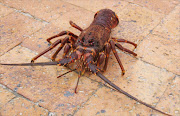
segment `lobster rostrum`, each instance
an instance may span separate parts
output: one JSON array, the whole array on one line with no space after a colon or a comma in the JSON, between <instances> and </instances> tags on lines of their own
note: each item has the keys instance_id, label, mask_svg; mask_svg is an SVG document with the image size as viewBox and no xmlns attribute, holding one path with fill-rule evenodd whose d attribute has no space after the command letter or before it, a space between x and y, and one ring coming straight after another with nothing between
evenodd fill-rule
<instances>
[{"instance_id":1,"label":"lobster rostrum","mask_svg":"<svg viewBox=\"0 0 180 116\"><path fill-rule=\"evenodd\" d=\"M163 112L144 102L136 98L124 91L120 88L114 84L103 75L102 76L101 72L106 70L111 49L122 71L122 75L124 75L125 71L120 59L118 55L115 47L116 47L121 50L129 53L135 56L137 56L137 54L130 50L123 47L119 42L124 42L130 44L131 44L135 47L138 45L134 43L124 39L120 39L116 38L110 36L111 32L111 30L117 26L119 22L117 15L111 10L109 9L103 9L99 11L94 15L94 19L93 21L88 28L84 29L83 29L71 21L70 20L70 25L75 28L82 32L80 34L79 36L69 31L63 31L58 34L47 39L47 40L51 45L51 46L36 56L31 60L31 63L15 64L0 64L3 65L25 66L34 65L56 65L65 66L72 63L77 62L78 62L75 68L76 69L70 70L70 71L63 74L63 75L76 70L79 72L77 84L75 88L75 94L76 92L80 76L88 69L89 70L94 74L98 76L107 83L115 89L125 95L146 106L163 114L168 115L170 115L164 112ZM51 58L54 62L46 62L34 63L34 61L44 54L56 47L59 43L60 45L56 51ZM63 58L59 60L55 60L55 59L58 54L62 49L64 47L64 51ZM59 39L52 43L51 40L57 37L63 36L64 35L69 35L63 39ZM62 75L61 75L57 77L61 77Z\"/></svg>"}]
</instances>

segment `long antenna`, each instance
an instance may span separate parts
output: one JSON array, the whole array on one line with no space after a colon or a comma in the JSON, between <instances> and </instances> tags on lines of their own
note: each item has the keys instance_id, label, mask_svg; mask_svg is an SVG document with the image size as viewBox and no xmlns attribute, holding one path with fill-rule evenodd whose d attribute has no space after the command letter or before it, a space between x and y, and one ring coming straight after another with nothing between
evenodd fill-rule
<instances>
[{"instance_id":1,"label":"long antenna","mask_svg":"<svg viewBox=\"0 0 180 116\"><path fill-rule=\"evenodd\" d=\"M10 64L0 63L0 65L4 65L15 66L39 66L52 65L57 65L59 63L57 62L39 62L37 63L26 63L14 64Z\"/></svg>"},{"instance_id":2,"label":"long antenna","mask_svg":"<svg viewBox=\"0 0 180 116\"><path fill-rule=\"evenodd\" d=\"M140 100L126 92L114 84L112 82L99 72L95 73L103 80L111 86L123 94L127 96L132 99L133 99L138 102L150 108L163 114L169 116L173 116L171 115L161 111L146 103Z\"/></svg>"}]
</instances>

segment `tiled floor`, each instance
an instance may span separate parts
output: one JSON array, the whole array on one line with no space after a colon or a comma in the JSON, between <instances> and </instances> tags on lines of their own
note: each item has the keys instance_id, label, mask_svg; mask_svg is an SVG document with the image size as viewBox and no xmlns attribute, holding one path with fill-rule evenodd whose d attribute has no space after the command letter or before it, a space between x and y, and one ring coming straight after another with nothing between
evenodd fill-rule
<instances>
[{"instance_id":1,"label":"tiled floor","mask_svg":"<svg viewBox=\"0 0 180 116\"><path fill-rule=\"evenodd\" d=\"M164 112L171 114L175 116L180 116L180 28L180 4L179 0L97 0L96 2L91 0L12 0L0 0L0 63L21 63L30 62L31 58L48 47L47 38L63 30L69 30L77 34L81 33L69 25L69 21L71 20L83 28L86 28L91 22L96 11L105 8L109 8L116 12L119 18L119 24L112 32L113 37L128 39L138 44L135 50L132 45L122 44L122 45L132 50L138 54L137 58L128 54L118 50L119 55L126 71L125 75L121 77L121 70L113 54L111 52L107 71L103 73L107 78L127 92L132 95ZM113 90L98 77L87 72L80 80L77 94L74 93L74 89L77 79L77 74L73 72L58 79L56 77L70 69L58 66L31 66L27 67L5 66L0 66L0 115L5 116L49 116L59 116L63 115L88 116L100 115L111 116L145 116L153 114L160 116L161 114L139 103L118 92ZM37 62L42 61L46 62L49 61L53 51L46 54L37 60ZM61 52L59 56L63 54Z\"/></svg>"}]
</instances>

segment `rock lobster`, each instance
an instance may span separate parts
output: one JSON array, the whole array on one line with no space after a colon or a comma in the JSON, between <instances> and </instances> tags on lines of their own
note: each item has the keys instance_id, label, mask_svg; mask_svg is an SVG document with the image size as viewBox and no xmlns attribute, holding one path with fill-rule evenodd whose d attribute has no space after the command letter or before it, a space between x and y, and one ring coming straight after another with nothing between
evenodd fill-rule
<instances>
[{"instance_id":1,"label":"rock lobster","mask_svg":"<svg viewBox=\"0 0 180 116\"><path fill-rule=\"evenodd\" d=\"M47 39L47 41L51 44L50 47L45 50L36 56L31 60L31 63L15 64L0 64L3 65L17 65L21 66L38 65L56 65L65 66L69 64L74 62L78 62L77 67L76 65L75 69L68 71L71 72L78 69L78 73L79 72L77 84L75 88L75 94L76 92L80 76L87 70L89 70L94 74L98 76L107 83L118 91L125 95L146 106L163 114L168 115L170 115L166 113L161 111L142 101L136 98L124 91L120 88L114 84L104 76L101 73L101 71L105 71L107 67L110 52L112 51L114 55L117 60L120 67L122 71L122 75L124 75L125 71L120 59L115 48L116 47L121 50L129 53L135 56L137 56L137 54L130 50L125 48L117 42L124 42L130 44L132 44L135 48L138 45L134 43L124 39L120 39L114 38L110 36L111 32L111 30L117 26L119 22L117 15L111 10L109 9L103 9L99 11L94 15L94 19L93 21L88 28L84 29L83 29L71 21L70 20L70 25L75 28L82 32L79 36L69 31L63 31L58 34ZM59 43L60 45L57 50L53 55L51 59L55 62L46 62L34 63L35 60L44 54L56 47ZM55 60L55 59L58 54L62 49L64 47L64 51L63 58L59 60ZM59 39L53 43L51 43L51 40L57 37L63 36L64 35L69 35L63 39ZM67 72L62 75L69 73Z\"/></svg>"}]
</instances>

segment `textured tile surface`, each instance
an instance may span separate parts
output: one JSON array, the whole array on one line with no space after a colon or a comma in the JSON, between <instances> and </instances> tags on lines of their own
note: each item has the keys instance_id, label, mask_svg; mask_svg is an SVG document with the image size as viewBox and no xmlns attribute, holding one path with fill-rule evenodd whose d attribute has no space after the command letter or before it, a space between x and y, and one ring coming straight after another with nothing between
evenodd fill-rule
<instances>
[{"instance_id":1,"label":"textured tile surface","mask_svg":"<svg viewBox=\"0 0 180 116\"><path fill-rule=\"evenodd\" d=\"M172 82L170 82L167 89L164 94L161 98L160 102L157 106L157 108L161 108L165 110L166 111L170 112L170 113L175 115L176 116L180 115L180 103L179 105L180 101L180 97L176 95L180 94L179 93L180 87L180 76L175 76L177 77L173 78Z\"/></svg>"},{"instance_id":2,"label":"textured tile surface","mask_svg":"<svg viewBox=\"0 0 180 116\"><path fill-rule=\"evenodd\" d=\"M4 54L6 52L10 49L22 42L25 38L29 36L34 32L38 30L45 25L41 22L37 21L32 18L25 16L24 15L17 12L14 12L6 16L1 18L0 27L0 34L1 32L0 40L1 38L0 45L0 55Z\"/></svg>"},{"instance_id":3,"label":"textured tile surface","mask_svg":"<svg viewBox=\"0 0 180 116\"><path fill-rule=\"evenodd\" d=\"M127 1L137 4L141 5L148 8L149 9L163 14L167 14L166 15L174 9L174 7L180 2L177 0L127 0Z\"/></svg>"},{"instance_id":4,"label":"textured tile surface","mask_svg":"<svg viewBox=\"0 0 180 116\"><path fill-rule=\"evenodd\" d=\"M61 17L61 13L63 13L67 12L66 8L63 7L65 6L64 2L62 2L58 0L50 1L52 0L35 1L37 0L29 1L25 0L17 1L19 0L15 1L7 0L2 2L4 3L2 4L4 4L13 8L13 9L23 11L24 13L28 13L28 14L33 16L39 19L46 21L48 21L48 22L54 19L57 19L60 15Z\"/></svg>"},{"instance_id":5,"label":"textured tile surface","mask_svg":"<svg viewBox=\"0 0 180 116\"><path fill-rule=\"evenodd\" d=\"M96 12L100 10L100 9L104 9L106 8L111 9L116 12L120 12L128 3L128 2L120 0L101 0L95 1L89 0L83 1L85 0L63 0L69 3L74 4L81 7L91 11Z\"/></svg>"},{"instance_id":6,"label":"textured tile surface","mask_svg":"<svg viewBox=\"0 0 180 116\"><path fill-rule=\"evenodd\" d=\"M107 70L102 74L125 91L143 101L155 107L160 110L176 116L180 116L179 87L179 78L180 72L179 67L179 50L179 0L154 0L150 1L142 0L111 0L101 0L93 2L89 0L85 1L81 0L45 0L41 1L13 0L15 1L8 0L0 1L0 16L0 63L29 63L34 56L41 52L49 46L46 39L62 31L67 30L79 35L79 31L69 25L69 21L71 20L84 29L92 22L95 13L103 8L109 8L116 12L119 18L119 25L112 30L112 37L123 38L132 41L138 44L137 48L127 44L122 43L122 45L138 54L137 58L128 54L117 50L119 56L121 60L126 72L124 76L121 75L121 70L113 54L111 52ZM58 115L74 115L72 116L87 115L91 116L98 115L123 115L127 116L142 115L156 115L161 116L161 114L148 108L145 106L112 89L107 83L105 84L99 77L88 72L80 78L77 95L73 92L76 85L78 76L77 72L72 72L57 79L56 77L70 70L68 68L60 66L0 66L0 115L33 115L37 116ZM42 56L35 62L50 62L50 58L57 48ZM64 38L64 36L52 40L55 41ZM58 56L59 59L62 55L62 51Z\"/></svg>"},{"instance_id":7,"label":"textured tile surface","mask_svg":"<svg viewBox=\"0 0 180 116\"><path fill-rule=\"evenodd\" d=\"M1 95L0 104L0 109L5 105L13 98L16 96L11 92L7 90L1 85L0 86L0 97Z\"/></svg>"},{"instance_id":8,"label":"textured tile surface","mask_svg":"<svg viewBox=\"0 0 180 116\"><path fill-rule=\"evenodd\" d=\"M154 29L153 34L159 35L167 39L169 39L173 41L174 40L179 40L180 38L180 15L179 13L180 9L180 5L176 6L174 10L165 17L158 26Z\"/></svg>"},{"instance_id":9,"label":"textured tile surface","mask_svg":"<svg viewBox=\"0 0 180 116\"><path fill-rule=\"evenodd\" d=\"M142 43L138 46L137 51L137 52L139 56L137 57L143 58L141 59L149 63L159 67L164 68L177 74L180 74L180 45L179 40L169 40L153 35L149 35L146 39L142 41Z\"/></svg>"},{"instance_id":10,"label":"textured tile surface","mask_svg":"<svg viewBox=\"0 0 180 116\"><path fill-rule=\"evenodd\" d=\"M0 17L3 17L13 12L13 10L12 9L2 5L1 3L0 5L1 8L0 13Z\"/></svg>"},{"instance_id":11,"label":"textured tile surface","mask_svg":"<svg viewBox=\"0 0 180 116\"><path fill-rule=\"evenodd\" d=\"M16 98L14 99L1 109L1 115L4 116L19 115L24 115L28 116L28 115L47 116L48 114L47 110L45 110L37 105L35 105L29 101L25 100L27 99L20 98Z\"/></svg>"}]
</instances>

